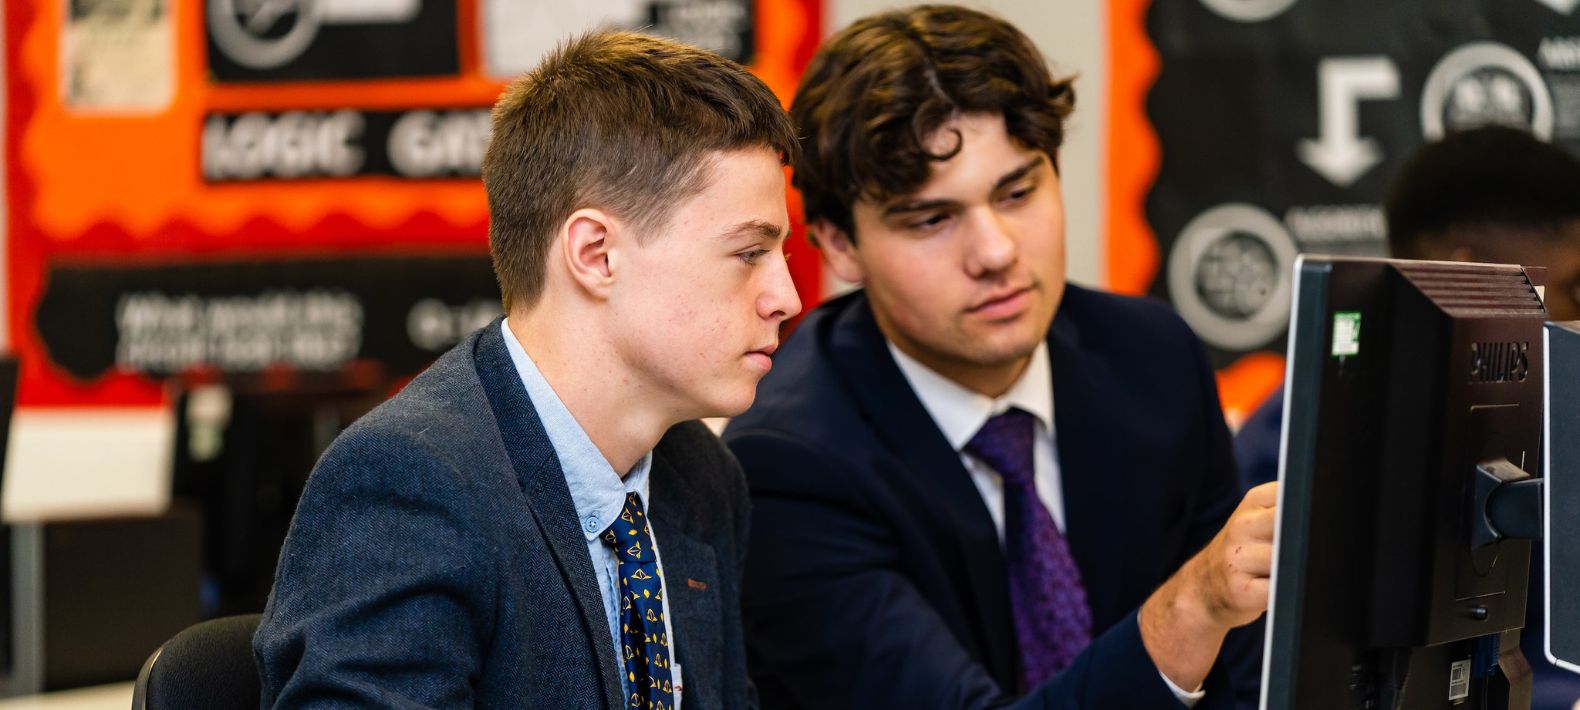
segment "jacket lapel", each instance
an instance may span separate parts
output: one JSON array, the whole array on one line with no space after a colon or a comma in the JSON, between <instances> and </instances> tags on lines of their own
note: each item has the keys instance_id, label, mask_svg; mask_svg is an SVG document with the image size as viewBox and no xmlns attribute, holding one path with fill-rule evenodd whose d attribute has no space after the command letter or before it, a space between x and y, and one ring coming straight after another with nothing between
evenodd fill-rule
<instances>
[{"instance_id":1,"label":"jacket lapel","mask_svg":"<svg viewBox=\"0 0 1580 710\"><path fill-rule=\"evenodd\" d=\"M718 583L718 571L712 548L694 539L681 528L657 513L656 508L653 519L655 539L662 558L663 587L671 606L671 627L675 635L672 641L677 662L683 665L691 664L695 668L686 676L694 678L704 672L702 665L719 666L720 658L693 658L693 649L699 646L702 639L721 636L717 604L692 605L687 598L695 596L687 585L694 581L700 581L711 589ZM696 689L701 690L701 684L692 683Z\"/></svg>"},{"instance_id":2,"label":"jacket lapel","mask_svg":"<svg viewBox=\"0 0 1580 710\"><path fill-rule=\"evenodd\" d=\"M608 622L585 539L578 523L576 510L556 454L506 348L501 330L498 318L481 332L473 353L478 375L487 395L507 451L530 508L580 609L584 630L595 653L607 707L621 708L623 697L619 684L620 667L615 661L613 648L607 637Z\"/></svg>"},{"instance_id":3,"label":"jacket lapel","mask_svg":"<svg viewBox=\"0 0 1580 710\"><path fill-rule=\"evenodd\" d=\"M857 402L885 447L900 459L917 480L914 487L930 515L941 517L938 526L951 532L971 598L962 600L983 631L982 648L985 664L1002 683L1012 679L1016 665L1005 565L996 529L978 490L960 461L959 453L949 444L892 359L864 295L858 295L832 326L829 361L837 363L844 387Z\"/></svg>"},{"instance_id":4,"label":"jacket lapel","mask_svg":"<svg viewBox=\"0 0 1580 710\"><path fill-rule=\"evenodd\" d=\"M1111 623L1119 617L1110 600L1117 599L1121 590L1124 552L1130 542L1124 516L1115 514L1125 508L1124 492L1117 478L1107 474L1125 460L1113 447L1123 446L1114 433L1127 431L1125 419L1112 393L1127 391L1114 382L1115 374L1104 360L1081 349L1078 332L1072 321L1056 317L1048 338L1055 406L1055 433L1065 504L1066 536L1080 570L1095 624Z\"/></svg>"},{"instance_id":5,"label":"jacket lapel","mask_svg":"<svg viewBox=\"0 0 1580 710\"><path fill-rule=\"evenodd\" d=\"M650 512L655 540L661 555L663 586L671 607L671 627L675 635L672 641L677 662L683 665L690 661L688 651L700 634L717 635L718 628L693 628L691 622L698 620L683 607L687 595L682 590L689 580L713 580L718 575L712 548L693 539L686 523L685 493L676 486L677 474L667 459L655 453L650 478ZM717 659L706 659L704 663L717 663Z\"/></svg>"},{"instance_id":6,"label":"jacket lapel","mask_svg":"<svg viewBox=\"0 0 1580 710\"><path fill-rule=\"evenodd\" d=\"M723 658L724 617L720 596L720 565L713 547L700 541L688 502L697 497L685 490L682 477L668 458L655 451L650 480L650 512L655 540L661 559L664 595L669 602L671 642L676 664L682 666L686 691L682 702L688 706L727 707L732 704L719 693L727 686L722 679L728 667Z\"/></svg>"}]
</instances>

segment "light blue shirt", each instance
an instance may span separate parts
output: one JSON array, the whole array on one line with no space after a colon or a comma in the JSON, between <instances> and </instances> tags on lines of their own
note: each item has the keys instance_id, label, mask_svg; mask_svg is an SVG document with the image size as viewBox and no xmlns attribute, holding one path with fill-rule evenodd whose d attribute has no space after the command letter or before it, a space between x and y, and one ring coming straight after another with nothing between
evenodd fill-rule
<instances>
[{"instance_id":1,"label":"light blue shirt","mask_svg":"<svg viewBox=\"0 0 1580 710\"><path fill-rule=\"evenodd\" d=\"M614 523L623 509L628 492L639 492L645 509L652 510L648 484L652 460L652 452L643 456L622 480L543 376L541 372L509 329L508 319L500 324L508 352L560 462L585 537L605 609L616 659L624 658L617 604L619 596L618 558L600 536ZM670 620L667 594L663 602L666 631L670 644L671 669L677 710L680 706L683 679L680 664L673 663L675 638ZM664 589L662 555L655 533L650 526L660 579ZM617 661L621 666L620 679L623 695L630 696L630 683L623 668L623 661Z\"/></svg>"}]
</instances>

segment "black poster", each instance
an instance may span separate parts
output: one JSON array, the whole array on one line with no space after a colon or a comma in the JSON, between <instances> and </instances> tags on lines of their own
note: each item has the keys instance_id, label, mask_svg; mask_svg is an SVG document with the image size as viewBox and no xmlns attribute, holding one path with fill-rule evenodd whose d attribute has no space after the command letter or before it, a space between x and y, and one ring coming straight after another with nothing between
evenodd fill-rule
<instances>
[{"instance_id":1,"label":"black poster","mask_svg":"<svg viewBox=\"0 0 1580 710\"><path fill-rule=\"evenodd\" d=\"M491 132L489 108L418 108L404 111L304 110L277 112L212 113L204 117L200 154L203 180L211 183L243 181L345 178L374 175L413 179L450 178L478 178Z\"/></svg>"},{"instance_id":2,"label":"black poster","mask_svg":"<svg viewBox=\"0 0 1580 710\"><path fill-rule=\"evenodd\" d=\"M1386 256L1386 227L1381 205L1393 176L1416 149L1454 129L1490 123L1524 126L1543 138L1580 150L1580 0L1167 0L1152 4L1146 28L1161 57L1161 69L1145 107L1161 143L1162 163L1145 208L1165 261L1152 293L1169 299L1208 345L1219 368L1248 350L1283 350L1291 293L1291 270L1297 253Z\"/></svg>"},{"instance_id":3,"label":"black poster","mask_svg":"<svg viewBox=\"0 0 1580 710\"><path fill-rule=\"evenodd\" d=\"M113 369L157 376L177 375L197 368L242 375L278 368L307 373L335 373L358 359L375 361L391 374L412 374L501 312L498 288L487 256L414 256L113 266L64 264L50 267L46 289L35 313L35 325L54 364L79 379L90 381Z\"/></svg>"},{"instance_id":4,"label":"black poster","mask_svg":"<svg viewBox=\"0 0 1580 710\"><path fill-rule=\"evenodd\" d=\"M459 70L456 0L204 0L209 72L217 82L262 82L409 77L455 75Z\"/></svg>"},{"instance_id":5,"label":"black poster","mask_svg":"<svg viewBox=\"0 0 1580 710\"><path fill-rule=\"evenodd\" d=\"M751 64L755 51L754 32L755 24L753 3L748 0L653 0L648 7L647 25L633 29L676 39L686 43L710 49L742 64Z\"/></svg>"}]
</instances>

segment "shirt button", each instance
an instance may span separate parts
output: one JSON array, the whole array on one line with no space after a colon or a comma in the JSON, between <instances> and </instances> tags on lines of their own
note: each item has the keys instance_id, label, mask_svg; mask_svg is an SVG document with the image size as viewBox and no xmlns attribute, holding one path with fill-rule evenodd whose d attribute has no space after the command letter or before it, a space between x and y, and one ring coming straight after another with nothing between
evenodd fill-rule
<instances>
[{"instance_id":1,"label":"shirt button","mask_svg":"<svg viewBox=\"0 0 1580 710\"><path fill-rule=\"evenodd\" d=\"M587 516L584 520L584 528L587 533L592 533L597 532L599 527L598 522L599 522L597 516Z\"/></svg>"}]
</instances>

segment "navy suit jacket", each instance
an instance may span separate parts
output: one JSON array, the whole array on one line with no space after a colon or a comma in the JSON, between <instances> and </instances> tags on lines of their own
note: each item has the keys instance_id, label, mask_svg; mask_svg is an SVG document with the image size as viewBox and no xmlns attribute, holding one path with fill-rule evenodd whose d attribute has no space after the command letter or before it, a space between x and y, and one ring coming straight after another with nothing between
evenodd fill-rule
<instances>
[{"instance_id":1,"label":"navy suit jacket","mask_svg":"<svg viewBox=\"0 0 1580 710\"><path fill-rule=\"evenodd\" d=\"M262 677L263 707L623 708L617 659L588 549L558 459L508 355L497 319L450 351L397 395L346 430L322 457L307 484L280 559L275 585L253 645ZM745 484L735 460L701 424L689 423L672 428L653 451L650 521L661 546L678 664L684 666L684 707L718 709L756 706L745 668L737 582L748 516Z\"/></svg>"},{"instance_id":2,"label":"navy suit jacket","mask_svg":"<svg viewBox=\"0 0 1580 710\"><path fill-rule=\"evenodd\" d=\"M993 521L965 468L893 362L864 295L858 292L826 304L809 315L778 355L751 411L732 422L724 437L748 473L754 509L743 596L751 670L766 707L845 708L1160 708L1179 707L1142 646L1135 611L1150 593L1214 535L1238 502L1235 474L1213 375L1193 334L1177 316L1159 304L1069 286L1048 337L1054 394L1056 435L1069 541L1089 596L1095 640L1065 673L1029 693L1017 688L1018 658L1009 605L1005 561ZM1221 671L1213 671L1202 707L1228 707L1235 698Z\"/></svg>"}]
</instances>

